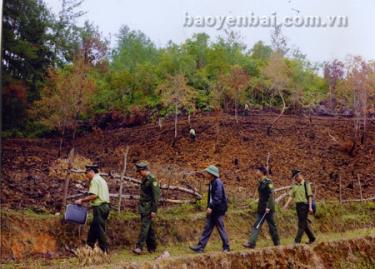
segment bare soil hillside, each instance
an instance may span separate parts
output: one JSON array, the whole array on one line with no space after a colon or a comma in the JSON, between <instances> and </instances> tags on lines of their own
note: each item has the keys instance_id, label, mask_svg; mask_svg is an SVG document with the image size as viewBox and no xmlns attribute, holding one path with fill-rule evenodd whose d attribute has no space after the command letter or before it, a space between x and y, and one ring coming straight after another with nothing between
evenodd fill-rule
<instances>
[{"instance_id":1,"label":"bare soil hillside","mask_svg":"<svg viewBox=\"0 0 375 269\"><path fill-rule=\"evenodd\" d=\"M127 128L108 130L96 129L78 137L76 143L76 153L84 161L75 163L76 168L83 168L85 162L95 162L100 164L102 171L108 172L121 171L124 151L126 146L130 146L128 175L135 176L134 163L140 160L146 160L151 164L151 168L161 182L193 187L203 192L206 183L201 181L200 177L194 173L211 164L217 164L221 170L221 176L227 186L232 198L254 196L256 182L253 175L253 168L266 162L268 154L275 187L290 185L290 169L297 167L303 170L307 179L314 183L317 199L339 199L339 180L341 175L343 199L360 198L358 176L360 180L364 198L375 195L375 121L369 121L366 145L354 145L351 139L353 132L353 120L344 118L322 117L313 117L311 121L307 118L295 116L284 116L277 123L270 136L267 135L267 128L276 115L252 115L240 118L238 123L229 115L219 116L211 114L192 117L191 126L196 129L197 137L195 143L189 140L189 125L186 118L180 120L178 127L178 139L174 142L174 121L165 121L161 130L156 123ZM1 202L4 206L17 209L30 207L40 209L57 210L61 207L65 174L57 172L59 163L58 157L59 137L39 139L3 139L2 164L2 189ZM71 181L70 195L86 188L86 184L77 179ZM66 158L71 148L71 141L64 141L62 157ZM112 192L118 191L118 183L109 177ZM131 191L136 192L135 186Z\"/></svg>"}]
</instances>

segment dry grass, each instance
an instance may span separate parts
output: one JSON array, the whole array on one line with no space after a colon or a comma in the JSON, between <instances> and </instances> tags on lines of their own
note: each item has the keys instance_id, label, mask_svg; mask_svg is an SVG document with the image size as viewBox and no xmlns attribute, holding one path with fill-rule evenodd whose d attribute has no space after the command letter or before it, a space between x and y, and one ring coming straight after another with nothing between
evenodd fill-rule
<instances>
[{"instance_id":1,"label":"dry grass","mask_svg":"<svg viewBox=\"0 0 375 269\"><path fill-rule=\"evenodd\" d=\"M110 263L110 257L107 253L103 252L97 245L93 250L92 248L88 246L84 246L79 248L74 251L76 257L77 257L79 265L81 266L98 265L106 263Z\"/></svg>"},{"instance_id":2,"label":"dry grass","mask_svg":"<svg viewBox=\"0 0 375 269\"><path fill-rule=\"evenodd\" d=\"M62 178L66 178L68 173L68 165L69 167L68 159L56 159L51 165L49 171L49 177ZM86 165L92 164L91 160L80 155L75 155L73 162L73 167L75 168L84 169ZM72 173L70 176L72 180L83 180L85 176L84 174Z\"/></svg>"}]
</instances>

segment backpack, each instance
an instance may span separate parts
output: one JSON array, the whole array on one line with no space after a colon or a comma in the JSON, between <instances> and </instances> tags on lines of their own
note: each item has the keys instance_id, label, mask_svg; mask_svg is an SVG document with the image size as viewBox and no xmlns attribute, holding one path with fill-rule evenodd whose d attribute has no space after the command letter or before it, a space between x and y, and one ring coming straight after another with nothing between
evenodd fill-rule
<instances>
[{"instance_id":1,"label":"backpack","mask_svg":"<svg viewBox=\"0 0 375 269\"><path fill-rule=\"evenodd\" d=\"M315 216L317 209L316 202L314 196L312 196L312 205L313 213ZM305 181L304 183L305 193L307 201L309 201L309 198L307 192L307 183L309 182Z\"/></svg>"}]
</instances>

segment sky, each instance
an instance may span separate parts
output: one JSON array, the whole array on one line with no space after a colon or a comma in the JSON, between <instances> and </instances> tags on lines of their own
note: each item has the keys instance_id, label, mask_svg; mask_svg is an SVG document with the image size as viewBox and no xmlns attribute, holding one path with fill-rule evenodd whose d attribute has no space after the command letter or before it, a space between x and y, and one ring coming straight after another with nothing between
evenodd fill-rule
<instances>
[{"instance_id":1,"label":"sky","mask_svg":"<svg viewBox=\"0 0 375 269\"><path fill-rule=\"evenodd\" d=\"M160 0L156 1L150 0L85 0L81 9L87 12L78 22L81 26L86 19L98 26L100 31L110 40L113 47L116 43L116 35L122 25L127 25L133 30L139 30L143 32L158 46L164 46L171 40L176 43L180 43L189 38L195 33L204 32L210 35L212 40L225 35L224 29L238 33L243 43L250 49L259 39L270 45L271 27L240 27L238 22L240 16L246 16L250 19L263 18L277 18L277 22L283 22L285 17L302 17L315 16L321 17L323 22L327 22L335 16L347 17L347 27L313 27L281 26L282 32L287 38L289 47L298 48L313 62L321 62L337 58L343 60L349 55L360 55L368 60L375 60L375 0L249 0ZM61 0L44 0L54 13L61 9ZM220 20L227 22L222 29L218 29ZM237 24L233 24L233 17L237 20ZM189 28L185 25L191 25L194 20L194 25ZM232 24L229 23L230 17L232 17ZM204 19L205 25L201 26ZM335 20L339 22L340 17Z\"/></svg>"}]
</instances>

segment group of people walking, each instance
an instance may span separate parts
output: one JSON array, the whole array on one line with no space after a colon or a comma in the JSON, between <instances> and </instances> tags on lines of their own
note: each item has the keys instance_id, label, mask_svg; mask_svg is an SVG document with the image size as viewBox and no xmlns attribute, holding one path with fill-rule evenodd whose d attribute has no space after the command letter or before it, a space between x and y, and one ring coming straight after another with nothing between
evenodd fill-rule
<instances>
[{"instance_id":1,"label":"group of people walking","mask_svg":"<svg viewBox=\"0 0 375 269\"><path fill-rule=\"evenodd\" d=\"M134 253L139 255L144 252L144 247L147 247L148 252L155 252L157 245L154 224L159 203L160 193L160 185L156 178L151 172L146 162L138 162L136 166L137 171L142 178L142 182L140 186L140 200L139 204L140 224L140 230ZM204 171L205 178L209 181L207 207L206 212L207 216L205 226L198 243L190 248L195 252L203 252L215 227L216 227L222 241L223 252L230 251L229 239L224 224L224 218L228 208L227 198L223 182L220 178L219 168L213 165L209 165ZM93 220L88 233L87 244L92 247L97 243L103 252L108 252L108 244L105 231L105 224L109 214L110 208L109 193L107 183L99 174L98 167L95 165L86 166L86 175L90 182L89 192L88 196L75 201L76 204L81 204L88 201L93 209ZM264 222L267 222L273 243L276 246L280 245L280 239L276 221L275 220L275 208L274 187L272 181L268 178L269 170L264 166L260 166L255 169L255 173L258 183L258 190L259 196L255 222L251 229L248 241L243 246L247 248L255 248L258 236ZM287 208L292 200L295 201L298 220L298 230L294 242L297 244L301 243L302 236L305 232L311 244L316 240L308 219L308 214L313 213L315 209L312 196L311 184L305 180L301 171L297 169L292 169L292 178L295 182L292 186L288 199L283 208Z\"/></svg>"},{"instance_id":2,"label":"group of people walking","mask_svg":"<svg viewBox=\"0 0 375 269\"><path fill-rule=\"evenodd\" d=\"M190 247L194 252L203 252L203 251L214 228L217 228L223 244L223 251L226 252L230 250L228 236L224 226L224 216L227 209L227 199L225 194L224 187L219 175L219 169L214 166L209 166L205 170L210 181L209 185L208 196L207 217L206 224L198 244ZM247 248L255 248L257 239L262 226L265 221L267 222L273 243L276 246L280 245L280 239L275 218L275 210L274 187L271 180L268 177L268 169L263 166L255 168L255 174L258 181L258 189L259 197L255 223L252 227L248 241L242 245ZM289 198L284 207L286 209L292 200L295 200L298 219L298 230L295 239L295 244L301 243L302 236L305 232L309 239L309 244L313 243L316 239L313 233L308 220L308 212L313 213L313 205L311 185L305 181L301 171L293 168L292 173L292 178L296 181L289 194Z\"/></svg>"}]
</instances>

